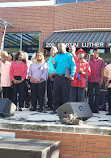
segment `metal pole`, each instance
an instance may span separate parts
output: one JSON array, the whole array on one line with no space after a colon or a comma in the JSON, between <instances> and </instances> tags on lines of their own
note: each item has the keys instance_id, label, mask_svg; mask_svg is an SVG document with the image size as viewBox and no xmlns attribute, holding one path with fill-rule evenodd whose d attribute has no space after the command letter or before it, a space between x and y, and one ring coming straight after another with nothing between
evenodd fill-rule
<instances>
[{"instance_id":1,"label":"metal pole","mask_svg":"<svg viewBox=\"0 0 111 158\"><path fill-rule=\"evenodd\" d=\"M88 102L88 95L87 97L88 93L88 71L87 69L86 82L86 95L85 93L86 97L85 95L86 99L86 102ZM88 53L87 57L88 67L89 65L90 53L89 55Z\"/></svg>"},{"instance_id":2,"label":"metal pole","mask_svg":"<svg viewBox=\"0 0 111 158\"><path fill-rule=\"evenodd\" d=\"M0 47L1 54L0 54L2 57L2 53L4 45L4 41L6 32L7 26L13 27L13 25L8 23L2 19L0 17L0 24L4 25L5 26L3 35L1 45L1 49ZM1 80L1 64L0 66L0 98L4 96L2 96L3 94L2 93Z\"/></svg>"},{"instance_id":3,"label":"metal pole","mask_svg":"<svg viewBox=\"0 0 111 158\"><path fill-rule=\"evenodd\" d=\"M1 47L0 52L1 50L1 55L2 53L4 44L4 40L6 32L7 27L10 26L8 27L13 27L13 25L0 18L0 24L4 25L5 27L2 39Z\"/></svg>"},{"instance_id":4,"label":"metal pole","mask_svg":"<svg viewBox=\"0 0 111 158\"><path fill-rule=\"evenodd\" d=\"M7 22L0 18L1 23L0 21L0 23L3 25L5 25L4 23L8 24L6 25L8 26L13 27L13 25Z\"/></svg>"},{"instance_id":5,"label":"metal pole","mask_svg":"<svg viewBox=\"0 0 111 158\"><path fill-rule=\"evenodd\" d=\"M6 34L7 24L8 23L4 22L5 27L2 39L1 48L1 56L2 54L3 48L5 35Z\"/></svg>"}]
</instances>

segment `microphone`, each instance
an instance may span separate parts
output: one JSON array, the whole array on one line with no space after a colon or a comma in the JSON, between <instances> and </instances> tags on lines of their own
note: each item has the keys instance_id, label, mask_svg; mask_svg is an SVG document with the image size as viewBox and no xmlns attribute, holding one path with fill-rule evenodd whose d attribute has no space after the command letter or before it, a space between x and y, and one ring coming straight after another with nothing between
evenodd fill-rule
<instances>
[{"instance_id":1,"label":"microphone","mask_svg":"<svg viewBox=\"0 0 111 158\"><path fill-rule=\"evenodd\" d=\"M48 58L44 61L46 62L50 59Z\"/></svg>"}]
</instances>

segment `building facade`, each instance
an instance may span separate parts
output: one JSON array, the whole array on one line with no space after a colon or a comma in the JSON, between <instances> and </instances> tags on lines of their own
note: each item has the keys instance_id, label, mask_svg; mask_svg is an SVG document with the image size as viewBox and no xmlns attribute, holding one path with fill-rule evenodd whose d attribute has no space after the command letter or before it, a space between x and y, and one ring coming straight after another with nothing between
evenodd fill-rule
<instances>
[{"instance_id":1,"label":"building facade","mask_svg":"<svg viewBox=\"0 0 111 158\"><path fill-rule=\"evenodd\" d=\"M11 23L14 27L7 28L4 45L4 49L8 51L13 53L18 50L23 50L29 53L33 53L38 50L45 51L49 50L52 45L58 46L59 43L62 42L66 43L68 49L69 45L74 45L78 48L84 48L87 52L87 53L91 52L94 47L100 48L102 56L106 58L109 58L110 49L111 45L111 14L110 10L111 6L111 0L93 0L38 0L32 1L34 0L0 0L0 17L6 21ZM4 29L4 26L0 26L0 42L2 38L2 33Z\"/></svg>"}]
</instances>

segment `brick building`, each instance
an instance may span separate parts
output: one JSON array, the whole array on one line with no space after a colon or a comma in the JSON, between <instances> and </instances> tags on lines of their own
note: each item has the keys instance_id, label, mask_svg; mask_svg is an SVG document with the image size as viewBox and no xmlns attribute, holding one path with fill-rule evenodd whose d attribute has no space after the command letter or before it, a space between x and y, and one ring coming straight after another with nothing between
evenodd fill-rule
<instances>
[{"instance_id":1,"label":"brick building","mask_svg":"<svg viewBox=\"0 0 111 158\"><path fill-rule=\"evenodd\" d=\"M111 6L111 1L105 0L88 1L84 0L34 0L36 1L30 0L0 0L0 18L6 21L11 23L14 27L7 28L4 45L4 49L10 52L14 52L18 50L23 50L28 52L32 54L38 50L45 51L50 49L51 45L57 45L61 42L65 42L67 44L67 48L71 45L76 45L77 49L81 47L85 49L87 52L91 52L93 47L97 47L100 48L102 56L106 58L109 58L110 49L111 45L111 14L110 10ZM4 28L3 26L0 26L0 41L1 41Z\"/></svg>"},{"instance_id":2,"label":"brick building","mask_svg":"<svg viewBox=\"0 0 111 158\"><path fill-rule=\"evenodd\" d=\"M55 0L43 0L34 0L0 0L0 18L8 22L14 26L12 27L7 27L4 45L4 50L15 53L18 50L22 50L27 51L29 55L37 51L37 50L46 51L50 49L51 45L57 45L61 42L65 42L67 46L75 44L77 48L81 47L85 49L88 53L95 46L101 49L101 55L105 58L109 58L110 54L111 40L111 1L102 0L96 1L88 0L87 2L84 0L57 0L55 3ZM57 124L53 125L52 126L51 122L47 123L30 122L16 122L12 118L12 122L9 123L8 119L3 122L2 123L3 119L1 119L0 126L0 132L10 132L14 133L16 138L28 138L32 139L53 140L60 141L60 158L111 158L111 139L110 120L103 120L105 125L104 129L100 124L101 120L98 116L94 116L99 118L99 122L97 127L95 123L92 127L85 128L82 126L69 126ZM0 25L0 42L1 44L4 29L4 25ZM23 114L20 115L23 116Z\"/></svg>"}]
</instances>

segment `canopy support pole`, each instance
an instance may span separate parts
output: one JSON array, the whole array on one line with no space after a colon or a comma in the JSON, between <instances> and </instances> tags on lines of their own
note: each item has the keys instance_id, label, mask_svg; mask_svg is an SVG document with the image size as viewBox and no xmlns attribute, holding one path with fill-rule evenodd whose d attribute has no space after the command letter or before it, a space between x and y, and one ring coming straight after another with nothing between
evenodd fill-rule
<instances>
[{"instance_id":1,"label":"canopy support pole","mask_svg":"<svg viewBox=\"0 0 111 158\"><path fill-rule=\"evenodd\" d=\"M7 27L10 26L8 27L13 27L13 25L7 22L0 18L0 24L4 25L4 30L2 39L0 51L1 51L1 56L2 54L2 53L4 45L4 41Z\"/></svg>"}]
</instances>

